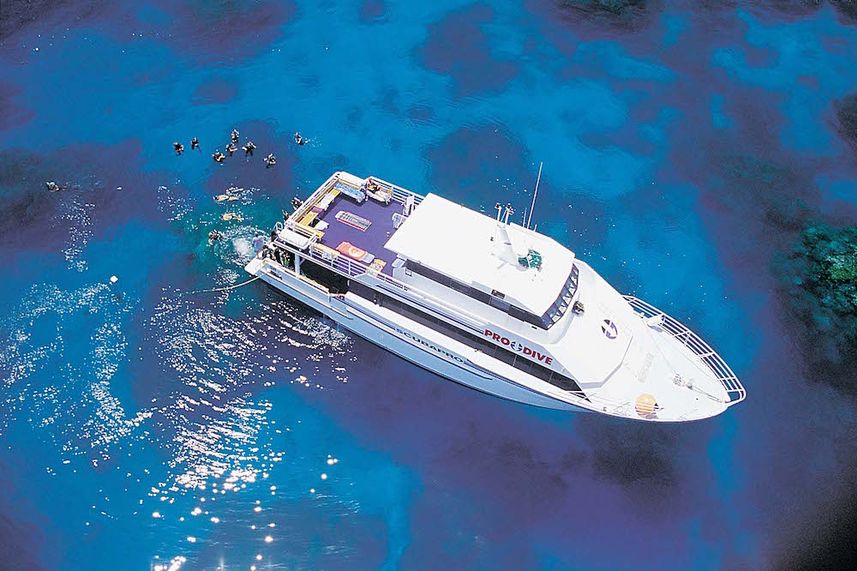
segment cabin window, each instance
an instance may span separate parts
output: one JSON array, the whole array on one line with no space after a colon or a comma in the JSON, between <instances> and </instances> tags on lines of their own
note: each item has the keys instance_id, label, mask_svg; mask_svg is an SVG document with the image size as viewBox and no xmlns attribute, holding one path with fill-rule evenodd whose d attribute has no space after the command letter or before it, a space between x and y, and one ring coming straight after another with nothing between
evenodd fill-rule
<instances>
[{"instance_id":1,"label":"cabin window","mask_svg":"<svg viewBox=\"0 0 857 571\"><path fill-rule=\"evenodd\" d=\"M492 296L489 301L490 305L504 312L508 313L511 307L511 304L501 299Z\"/></svg>"},{"instance_id":2,"label":"cabin window","mask_svg":"<svg viewBox=\"0 0 857 571\"><path fill-rule=\"evenodd\" d=\"M406 260L405 265L406 271L413 271L435 282L506 313L519 320L546 330L559 321L570 306L573 297L577 289L579 271L576 265L573 265L570 275L564 284L559 297L543 315L539 316L505 301L505 294L497 290L492 290L491 294L485 292L426 267L412 260Z\"/></svg>"},{"instance_id":3,"label":"cabin window","mask_svg":"<svg viewBox=\"0 0 857 571\"><path fill-rule=\"evenodd\" d=\"M461 342L503 362L509 364L550 384L567 391L579 393L584 398L583 392L573 379L532 361L518 352L512 351L500 346L407 304L401 301L354 280L349 281L349 291L366 299L379 304L405 317Z\"/></svg>"}]
</instances>

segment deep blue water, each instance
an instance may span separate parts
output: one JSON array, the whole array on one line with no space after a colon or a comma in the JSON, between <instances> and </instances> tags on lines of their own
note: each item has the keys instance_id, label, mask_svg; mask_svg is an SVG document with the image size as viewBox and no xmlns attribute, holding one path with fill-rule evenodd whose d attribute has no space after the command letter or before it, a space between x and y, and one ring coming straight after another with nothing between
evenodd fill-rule
<instances>
[{"instance_id":1,"label":"deep blue water","mask_svg":"<svg viewBox=\"0 0 857 571\"><path fill-rule=\"evenodd\" d=\"M804 563L853 534L857 405L853 398L815 380L771 267L799 234L790 217L796 208L837 224L857 219L857 154L837 129L834 103L857 88L857 24L831 5L808 2L650 2L621 16L547 0L501 3L345 2L66 2L48 6L3 1L0 52L0 439L0 568L143 569L172 562L184 569L271 569L774 568ZM711 421L675 426L653 426L531 408L478 394L414 368L255 283L228 293L192 293L239 282L255 229L269 229L293 196L309 192L335 170L373 174L423 193L436 192L489 213L497 199L526 207L539 160L546 164L535 218L540 229L568 245L622 291L639 295L690 324L725 355L748 389L749 400ZM209 158L234 126L257 143L257 157L217 165ZM242 199L223 207L211 198L231 187ZM273 150L280 162L265 170L261 157ZM312 142L299 148L290 139L298 129ZM49 179L69 186L63 193L46 192ZM224 231L225 241L208 245L211 229ZM224 211L240 213L242 221L221 221ZM190 151L190 137L200 137L203 152ZM185 142L184 156L172 153L173 140Z\"/></svg>"}]
</instances>

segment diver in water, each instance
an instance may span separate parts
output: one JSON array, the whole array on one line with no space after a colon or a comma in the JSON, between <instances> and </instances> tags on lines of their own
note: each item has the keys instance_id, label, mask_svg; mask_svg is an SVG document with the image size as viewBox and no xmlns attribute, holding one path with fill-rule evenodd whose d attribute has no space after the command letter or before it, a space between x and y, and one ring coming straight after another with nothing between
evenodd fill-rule
<instances>
[{"instance_id":1,"label":"diver in water","mask_svg":"<svg viewBox=\"0 0 857 571\"><path fill-rule=\"evenodd\" d=\"M299 132L296 132L294 136L295 143L302 147L307 141L308 143L308 139L303 138Z\"/></svg>"},{"instance_id":2,"label":"diver in water","mask_svg":"<svg viewBox=\"0 0 857 571\"><path fill-rule=\"evenodd\" d=\"M174 142L174 148L176 155L180 155L184 152L184 148L182 144L178 142Z\"/></svg>"},{"instance_id":3,"label":"diver in water","mask_svg":"<svg viewBox=\"0 0 857 571\"><path fill-rule=\"evenodd\" d=\"M245 153L245 157L252 156L253 156L253 153L256 148L252 141L248 140L243 147L243 149Z\"/></svg>"},{"instance_id":4,"label":"diver in water","mask_svg":"<svg viewBox=\"0 0 857 571\"><path fill-rule=\"evenodd\" d=\"M228 152L228 156L233 156L234 152L238 149L235 143L230 142L226 147L226 151Z\"/></svg>"},{"instance_id":5,"label":"diver in water","mask_svg":"<svg viewBox=\"0 0 857 571\"><path fill-rule=\"evenodd\" d=\"M208 237L209 241L211 242L219 240L223 238L223 234L217 230L211 230L213 231L209 232Z\"/></svg>"},{"instance_id":6,"label":"diver in water","mask_svg":"<svg viewBox=\"0 0 857 571\"><path fill-rule=\"evenodd\" d=\"M223 153L218 150L219 151L215 151L212 155L213 160L218 163L221 164L224 162L225 156Z\"/></svg>"},{"instance_id":7,"label":"diver in water","mask_svg":"<svg viewBox=\"0 0 857 571\"><path fill-rule=\"evenodd\" d=\"M47 188L50 192L58 192L64 189L60 185L53 181L49 181L45 183Z\"/></svg>"},{"instance_id":8,"label":"diver in water","mask_svg":"<svg viewBox=\"0 0 857 571\"><path fill-rule=\"evenodd\" d=\"M264 160L266 164L266 168L269 168L275 165L276 165L276 158L273 153L270 153Z\"/></svg>"},{"instance_id":9,"label":"diver in water","mask_svg":"<svg viewBox=\"0 0 857 571\"><path fill-rule=\"evenodd\" d=\"M199 141L197 137L193 137L191 141L191 149L194 150L200 150L200 146Z\"/></svg>"},{"instance_id":10,"label":"diver in water","mask_svg":"<svg viewBox=\"0 0 857 571\"><path fill-rule=\"evenodd\" d=\"M237 129L233 129L231 133L231 142L233 143L237 143L239 139L239 132Z\"/></svg>"}]
</instances>

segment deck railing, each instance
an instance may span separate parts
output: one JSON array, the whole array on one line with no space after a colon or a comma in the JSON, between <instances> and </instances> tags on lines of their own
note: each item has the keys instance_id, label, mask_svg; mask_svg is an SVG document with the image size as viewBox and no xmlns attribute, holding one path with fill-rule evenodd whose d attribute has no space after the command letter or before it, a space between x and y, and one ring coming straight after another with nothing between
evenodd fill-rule
<instances>
[{"instance_id":1,"label":"deck railing","mask_svg":"<svg viewBox=\"0 0 857 571\"><path fill-rule=\"evenodd\" d=\"M296 231L301 231L291 227L290 223L301 219L312 207L316 205L327 192L333 188L336 183L340 181L340 173L338 172L332 175L321 185L291 214L286 222L287 226ZM415 205L419 205L423 200L423 196L384 180L374 177L369 177L382 188L389 190L392 194L393 200L403 205L409 196L413 197Z\"/></svg>"},{"instance_id":2,"label":"deck railing","mask_svg":"<svg viewBox=\"0 0 857 571\"><path fill-rule=\"evenodd\" d=\"M625 295L624 297L635 311L646 318L661 316L662 320L660 326L692 351L714 374L726 391L730 399L726 406L731 406L745 399L746 391L734 373L722 357L701 338L680 322L648 303L633 296Z\"/></svg>"},{"instance_id":3,"label":"deck railing","mask_svg":"<svg viewBox=\"0 0 857 571\"><path fill-rule=\"evenodd\" d=\"M457 306L452 306L434 295L427 293L421 289L404 283L384 273L379 269L363 262L352 259L341 253L332 259L323 255L313 248L318 237L313 236L310 246L305 250L300 250L289 244L278 240L274 242L277 247L285 249L302 258L311 260L315 263L351 278L361 278L368 276L376 278L380 281L393 287L395 291L408 292L407 298L413 301L421 299L434 305L434 309L451 320L469 327L475 331L481 332L481 327L484 323L484 319L469 312ZM466 318L472 323L466 323L450 313Z\"/></svg>"},{"instance_id":4,"label":"deck railing","mask_svg":"<svg viewBox=\"0 0 857 571\"><path fill-rule=\"evenodd\" d=\"M428 298L434 297L413 288L386 274L380 269L373 267L369 264L352 259L345 255L340 253L331 259L313 247L319 243L319 233L297 222L319 199L339 181L339 173L335 173L324 183L283 223L277 223L275 229L278 233L284 227L309 239L308 248L300 249L277 239L277 245L330 268L349 277L359 277L368 274L403 291L415 291ZM422 202L423 196L383 180L373 177L373 181L392 192L394 201L404 203L408 196L413 196L415 206Z\"/></svg>"}]
</instances>

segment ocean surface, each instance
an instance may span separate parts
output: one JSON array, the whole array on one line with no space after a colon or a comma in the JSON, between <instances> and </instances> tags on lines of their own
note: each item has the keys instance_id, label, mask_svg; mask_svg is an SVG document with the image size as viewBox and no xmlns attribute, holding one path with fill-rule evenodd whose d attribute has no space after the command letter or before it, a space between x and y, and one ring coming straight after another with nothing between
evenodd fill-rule
<instances>
[{"instance_id":1,"label":"ocean surface","mask_svg":"<svg viewBox=\"0 0 857 571\"><path fill-rule=\"evenodd\" d=\"M837 128L836 102L857 90L857 21L842 3L649 1L610 10L595 2L540 0L501 2L46 2L6 1L0 15L0 569L643 569L788 568L835 563L854 553L857 476L857 399L815 378L774 266L800 235L794 214L838 224L857 221L857 150ZM713 420L665 427L537 409L486 396L411 366L257 283L231 291L203 291L240 283L256 230L267 232L295 196L306 195L336 170L377 176L422 193L435 192L490 214L496 201L528 207L539 161L545 164L534 218L540 230L568 245L621 291L642 297L690 325L724 355L748 389L748 400ZM211 161L234 127L257 144L256 157ZM223 205L212 198L229 189L241 199ZM277 166L266 170L261 157L275 152ZM300 148L291 139L297 130L311 141ZM66 189L48 193L48 180ZM209 244L212 229L225 239Z\"/></svg>"}]
</instances>

